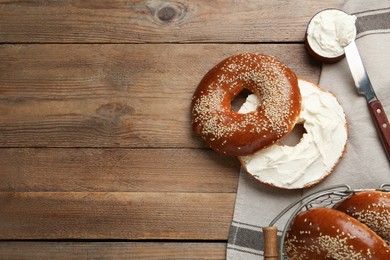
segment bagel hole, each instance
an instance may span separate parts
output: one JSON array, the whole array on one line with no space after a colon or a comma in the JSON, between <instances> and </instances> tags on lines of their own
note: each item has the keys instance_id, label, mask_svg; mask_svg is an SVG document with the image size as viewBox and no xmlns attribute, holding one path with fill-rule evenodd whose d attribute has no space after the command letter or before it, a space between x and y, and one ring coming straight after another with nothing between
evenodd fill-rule
<instances>
[{"instance_id":1,"label":"bagel hole","mask_svg":"<svg viewBox=\"0 0 390 260\"><path fill-rule=\"evenodd\" d=\"M241 107L245 102L248 96L254 93L248 89L244 88L231 102L231 107L233 111L238 112Z\"/></svg>"},{"instance_id":2,"label":"bagel hole","mask_svg":"<svg viewBox=\"0 0 390 260\"><path fill-rule=\"evenodd\" d=\"M307 133L302 123L298 124L296 124L291 132L280 140L280 143L283 145L291 146L292 147L298 144L302 138L305 133Z\"/></svg>"}]
</instances>

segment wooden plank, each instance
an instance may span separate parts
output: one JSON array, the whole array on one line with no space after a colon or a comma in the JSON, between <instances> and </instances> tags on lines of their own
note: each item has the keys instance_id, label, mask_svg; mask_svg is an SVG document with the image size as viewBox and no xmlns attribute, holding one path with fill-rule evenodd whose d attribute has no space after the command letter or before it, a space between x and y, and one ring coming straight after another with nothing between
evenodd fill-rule
<instances>
[{"instance_id":1,"label":"wooden plank","mask_svg":"<svg viewBox=\"0 0 390 260\"><path fill-rule=\"evenodd\" d=\"M211 192L236 193L240 164L237 159L220 155L213 151L204 149L94 149L52 148L48 149L42 148L31 149L27 148L12 148L8 149L0 149L0 191L5 192L42 191L71 191L75 192L84 191L107 191L150 192Z\"/></svg>"},{"instance_id":2,"label":"wooden plank","mask_svg":"<svg viewBox=\"0 0 390 260\"><path fill-rule=\"evenodd\" d=\"M86 192L28 192L14 193L0 192L0 239L152 239L227 240L229 228L232 218L235 198L235 194L217 193L144 193L104 192L100 193Z\"/></svg>"},{"instance_id":3,"label":"wooden plank","mask_svg":"<svg viewBox=\"0 0 390 260\"><path fill-rule=\"evenodd\" d=\"M265 0L261 1L209 0L193 1L179 0L175 1L145 0L128 1L122 0L86 0L34 1L0 0L0 42L53 42L122 42L133 43L156 42L280 42L284 41L291 42L302 41L307 23L316 12L326 8L340 8L346 0L330 0L318 1L306 0L296 1L292 0L284 1Z\"/></svg>"},{"instance_id":4,"label":"wooden plank","mask_svg":"<svg viewBox=\"0 0 390 260\"><path fill-rule=\"evenodd\" d=\"M199 45L185 44L171 44L89 45L82 44L40 45L0 45L0 114L0 147L137 147L194 148L205 147L202 141L192 134L190 123L190 104L192 95L197 85L205 73L214 65L230 55L242 52L258 52L276 56L294 70L298 76L316 82L319 76L320 66L313 64L302 44L266 44L262 45L250 44L238 45L210 44Z\"/></svg>"},{"instance_id":5,"label":"wooden plank","mask_svg":"<svg viewBox=\"0 0 390 260\"><path fill-rule=\"evenodd\" d=\"M10 260L31 260L54 259L58 260L95 259L170 259L197 260L201 259L208 260L222 260L226 258L226 243L173 243L129 242L0 242L0 258Z\"/></svg>"}]
</instances>

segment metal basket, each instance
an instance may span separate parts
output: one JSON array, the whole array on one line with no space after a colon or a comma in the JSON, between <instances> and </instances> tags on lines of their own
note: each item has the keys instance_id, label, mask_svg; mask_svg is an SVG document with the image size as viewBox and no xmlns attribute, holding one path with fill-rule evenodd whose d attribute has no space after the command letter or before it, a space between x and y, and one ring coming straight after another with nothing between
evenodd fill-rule
<instances>
[{"instance_id":1,"label":"metal basket","mask_svg":"<svg viewBox=\"0 0 390 260\"><path fill-rule=\"evenodd\" d=\"M284 242L286 234L291 223L295 217L297 215L301 212L306 211L312 208L326 207L330 208L347 197L353 194L364 191L379 191L390 192L390 184L381 184L380 188L374 189L357 189L353 190L347 185L334 186L311 193L292 203L275 217L270 223L268 227L263 228L264 234L264 258L268 260L277 260L275 259L284 260L289 258L284 255ZM284 215L289 214L292 212L285 225L278 246L277 237L277 229L276 224Z\"/></svg>"}]
</instances>

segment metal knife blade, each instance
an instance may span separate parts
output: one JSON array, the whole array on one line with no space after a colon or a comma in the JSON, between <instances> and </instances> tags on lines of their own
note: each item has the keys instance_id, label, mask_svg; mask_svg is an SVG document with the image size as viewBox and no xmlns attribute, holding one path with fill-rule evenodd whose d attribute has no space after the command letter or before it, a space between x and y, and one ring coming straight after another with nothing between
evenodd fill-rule
<instances>
[{"instance_id":1,"label":"metal knife blade","mask_svg":"<svg viewBox=\"0 0 390 260\"><path fill-rule=\"evenodd\" d=\"M364 95L369 103L377 99L366 71L359 53L356 44L353 40L349 45L344 48L347 61L353 78L359 94Z\"/></svg>"},{"instance_id":2,"label":"metal knife blade","mask_svg":"<svg viewBox=\"0 0 390 260\"><path fill-rule=\"evenodd\" d=\"M376 96L364 66L356 45L354 40L349 45L344 48L347 61L348 64L357 89L358 93L364 95L367 101L369 110L380 138L388 159L390 162L390 124L384 109L381 103Z\"/></svg>"}]
</instances>

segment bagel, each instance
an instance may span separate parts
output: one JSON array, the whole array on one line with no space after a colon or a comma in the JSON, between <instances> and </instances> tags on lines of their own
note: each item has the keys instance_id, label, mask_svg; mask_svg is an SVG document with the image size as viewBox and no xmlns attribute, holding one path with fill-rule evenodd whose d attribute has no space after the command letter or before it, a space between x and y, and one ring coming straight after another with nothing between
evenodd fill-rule
<instances>
[{"instance_id":1,"label":"bagel","mask_svg":"<svg viewBox=\"0 0 390 260\"><path fill-rule=\"evenodd\" d=\"M334 95L322 89L315 84L299 78L299 86L302 97L302 109L297 123L301 123L306 131L303 135L299 143L294 146L279 144L274 145L250 155L238 157L242 165L248 173L261 182L269 185L275 187L287 189L295 189L306 188L320 182L331 173L345 152L347 140L347 121L343 110ZM247 98L247 102L243 104L239 112L246 113L253 110L257 105L257 97L252 95Z\"/></svg>"},{"instance_id":2,"label":"bagel","mask_svg":"<svg viewBox=\"0 0 390 260\"><path fill-rule=\"evenodd\" d=\"M388 192L378 191L361 191L363 192L358 192L345 199L336 205L334 208L347 214L361 222L365 224L374 231L386 241L390 244L390 195Z\"/></svg>"},{"instance_id":3,"label":"bagel","mask_svg":"<svg viewBox=\"0 0 390 260\"><path fill-rule=\"evenodd\" d=\"M293 71L280 61L273 57L260 54L246 53L232 56L219 63L204 76L194 93L191 106L193 131L202 137L205 142L213 149L221 153L232 156L241 156L251 154L273 144L291 132L298 118L301 108L301 98L296 75ZM258 97L260 101L258 107L253 111L243 114L232 110L231 103L244 89L248 89Z\"/></svg>"},{"instance_id":4,"label":"bagel","mask_svg":"<svg viewBox=\"0 0 390 260\"><path fill-rule=\"evenodd\" d=\"M335 259L342 260L361 260L366 259L379 260L390 259L390 249L386 242L364 224L342 212L329 208L315 208L301 213L296 216L289 227L284 244L285 252L291 260Z\"/></svg>"}]
</instances>

